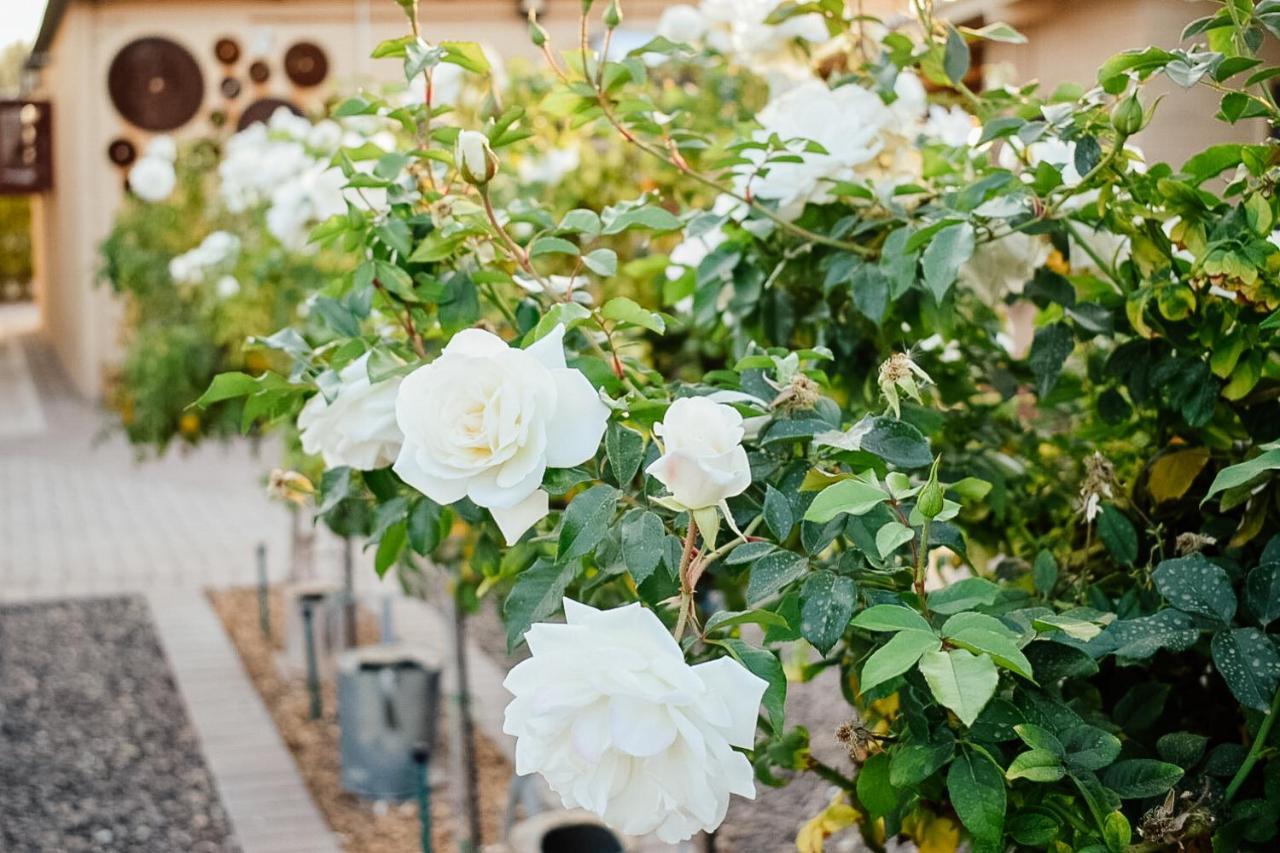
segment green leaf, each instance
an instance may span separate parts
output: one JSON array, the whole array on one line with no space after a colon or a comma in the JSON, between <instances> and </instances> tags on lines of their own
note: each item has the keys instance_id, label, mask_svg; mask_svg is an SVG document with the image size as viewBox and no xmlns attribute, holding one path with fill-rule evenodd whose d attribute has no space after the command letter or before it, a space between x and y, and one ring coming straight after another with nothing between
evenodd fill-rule
<instances>
[{"instance_id":1,"label":"green leaf","mask_svg":"<svg viewBox=\"0 0 1280 853\"><path fill-rule=\"evenodd\" d=\"M612 235L631 229L640 229L661 232L675 231L681 227L680 220L663 208L651 205L636 206L617 214L613 208L606 209L603 219L605 226L601 234Z\"/></svg>"},{"instance_id":2,"label":"green leaf","mask_svg":"<svg viewBox=\"0 0 1280 853\"><path fill-rule=\"evenodd\" d=\"M895 520L887 523L878 530L875 539L875 543L881 557L887 557L896 550L913 539L915 534L913 529Z\"/></svg>"},{"instance_id":3,"label":"green leaf","mask_svg":"<svg viewBox=\"0 0 1280 853\"><path fill-rule=\"evenodd\" d=\"M624 516L621 527L621 542L624 564L638 586L647 580L660 563L665 535L665 529L661 518L654 513L640 508L635 508L628 511Z\"/></svg>"},{"instance_id":4,"label":"green leaf","mask_svg":"<svg viewBox=\"0 0 1280 853\"><path fill-rule=\"evenodd\" d=\"M962 612L952 616L943 626L941 635L955 645L975 653L986 653L999 665L1029 679L1033 679L1032 666L1018 646L1018 635L994 617L974 612Z\"/></svg>"},{"instance_id":5,"label":"green leaf","mask_svg":"<svg viewBox=\"0 0 1280 853\"><path fill-rule=\"evenodd\" d=\"M582 263L593 272L603 277L610 277L616 274L618 261L617 254L613 250L601 248L592 251L582 256Z\"/></svg>"},{"instance_id":6,"label":"green leaf","mask_svg":"<svg viewBox=\"0 0 1280 853\"><path fill-rule=\"evenodd\" d=\"M973 751L964 751L952 763L947 776L947 789L952 805L963 824L976 839L986 845L998 845L1002 839L1006 805L1006 788L1003 774L989 759Z\"/></svg>"},{"instance_id":7,"label":"green leaf","mask_svg":"<svg viewBox=\"0 0 1280 853\"><path fill-rule=\"evenodd\" d=\"M843 635L848 626L856 603L857 591L853 578L823 570L810 575L801 588L801 635L824 655L828 654Z\"/></svg>"},{"instance_id":8,"label":"green leaf","mask_svg":"<svg viewBox=\"0 0 1280 853\"><path fill-rule=\"evenodd\" d=\"M474 73L485 75L490 72L490 65L480 45L476 42L462 41L442 41L437 46L445 51L442 61L456 65Z\"/></svg>"},{"instance_id":9,"label":"green leaf","mask_svg":"<svg viewBox=\"0 0 1280 853\"><path fill-rule=\"evenodd\" d=\"M1271 448L1251 460L1222 469L1215 478L1201 503L1202 505L1216 495L1226 490L1247 484L1265 472L1280 468L1280 448Z\"/></svg>"},{"instance_id":10,"label":"green leaf","mask_svg":"<svg viewBox=\"0 0 1280 853\"><path fill-rule=\"evenodd\" d=\"M938 652L942 646L941 640L931 632L909 630L896 633L869 657L863 667L859 687L860 692L866 693L881 684L906 672L918 663L925 654Z\"/></svg>"},{"instance_id":11,"label":"green leaf","mask_svg":"<svg viewBox=\"0 0 1280 853\"><path fill-rule=\"evenodd\" d=\"M1211 650L1215 666L1236 699L1244 706L1266 712L1280 683L1280 653L1271 639L1257 628L1247 627L1219 631L1212 637Z\"/></svg>"},{"instance_id":12,"label":"green leaf","mask_svg":"<svg viewBox=\"0 0 1280 853\"><path fill-rule=\"evenodd\" d=\"M868 757L858 772L855 784L859 801L872 820L892 813L898 807L899 795L894 789L890 780L891 757L884 753L877 753Z\"/></svg>"},{"instance_id":13,"label":"green leaf","mask_svg":"<svg viewBox=\"0 0 1280 853\"><path fill-rule=\"evenodd\" d=\"M1186 732L1171 732L1160 737L1157 743L1157 751L1162 759L1179 766L1186 770L1192 768L1203 756L1209 740L1208 736Z\"/></svg>"},{"instance_id":14,"label":"green leaf","mask_svg":"<svg viewBox=\"0 0 1280 853\"><path fill-rule=\"evenodd\" d=\"M611 421L605 435L605 445L611 471L619 484L624 486L633 479L644 456L644 437L638 433Z\"/></svg>"},{"instance_id":15,"label":"green leaf","mask_svg":"<svg viewBox=\"0 0 1280 853\"><path fill-rule=\"evenodd\" d=\"M1108 814L1103 823L1103 834L1108 850L1112 853L1123 853L1129 849L1132 838L1132 829L1126 817L1122 812L1117 810Z\"/></svg>"},{"instance_id":16,"label":"green leaf","mask_svg":"<svg viewBox=\"0 0 1280 853\"><path fill-rule=\"evenodd\" d=\"M1058 756L1048 750L1033 749L1022 753L1015 757L1006 771L1005 776L1010 781L1021 778L1034 782L1047 783L1056 781L1064 776L1066 772Z\"/></svg>"},{"instance_id":17,"label":"green leaf","mask_svg":"<svg viewBox=\"0 0 1280 853\"><path fill-rule=\"evenodd\" d=\"M1263 628L1267 627L1270 623L1280 617L1280 562L1267 562L1249 572L1246 581L1245 600L1248 607Z\"/></svg>"},{"instance_id":18,"label":"green leaf","mask_svg":"<svg viewBox=\"0 0 1280 853\"><path fill-rule=\"evenodd\" d=\"M747 624L756 624L766 627L774 627L785 628L789 627L787 620L781 614L767 610L750 610L748 611L717 611L705 623L704 632L709 633L715 630Z\"/></svg>"},{"instance_id":19,"label":"green leaf","mask_svg":"<svg viewBox=\"0 0 1280 853\"><path fill-rule=\"evenodd\" d=\"M1105 770L1102 776L1102 782L1122 799L1137 799L1158 796L1169 790L1183 775L1183 770L1175 765L1151 759L1132 759L1115 763Z\"/></svg>"},{"instance_id":20,"label":"green leaf","mask_svg":"<svg viewBox=\"0 0 1280 853\"><path fill-rule=\"evenodd\" d=\"M790 533L794 525L793 514L791 504L784 493L774 488L771 484L767 484L763 512L765 523L778 541L784 541Z\"/></svg>"},{"instance_id":21,"label":"green leaf","mask_svg":"<svg viewBox=\"0 0 1280 853\"><path fill-rule=\"evenodd\" d=\"M531 566L519 574L503 606L503 620L506 626L508 651L512 650L520 643L529 627L535 622L552 614L559 607L566 588L576 575L580 567L577 561L561 564L554 563L540 558Z\"/></svg>"},{"instance_id":22,"label":"green leaf","mask_svg":"<svg viewBox=\"0 0 1280 853\"><path fill-rule=\"evenodd\" d=\"M717 642L728 648L739 661L751 672L766 681L768 685L763 696L762 703L771 726L777 734L783 731L785 720L784 710L787 686L786 675L781 663L773 652L752 646L739 639L729 638Z\"/></svg>"},{"instance_id":23,"label":"green leaf","mask_svg":"<svg viewBox=\"0 0 1280 853\"><path fill-rule=\"evenodd\" d=\"M1055 322L1036 330L1027 362L1037 382L1037 395L1042 398L1048 395L1054 388L1064 365L1074 348L1074 338L1070 328L1065 323Z\"/></svg>"},{"instance_id":24,"label":"green leaf","mask_svg":"<svg viewBox=\"0 0 1280 853\"><path fill-rule=\"evenodd\" d=\"M1049 752L1056 757L1062 757L1065 753L1062 743L1052 732L1040 726L1028 723L1014 725L1014 730L1022 741L1030 748Z\"/></svg>"},{"instance_id":25,"label":"green leaf","mask_svg":"<svg viewBox=\"0 0 1280 853\"><path fill-rule=\"evenodd\" d=\"M564 513L558 541L557 561L564 563L589 553L603 538L608 531L621 493L610 485L597 484L574 497Z\"/></svg>"},{"instance_id":26,"label":"green leaf","mask_svg":"<svg viewBox=\"0 0 1280 853\"><path fill-rule=\"evenodd\" d=\"M932 632L932 628L920 613L908 607L882 604L869 607L857 615L852 622L853 626L873 632L888 631L915 631Z\"/></svg>"},{"instance_id":27,"label":"green leaf","mask_svg":"<svg viewBox=\"0 0 1280 853\"><path fill-rule=\"evenodd\" d=\"M752 565L746 593L747 603L753 606L765 599L779 592L787 585L803 576L809 569L808 560L802 555L791 551L781 550L762 557Z\"/></svg>"},{"instance_id":28,"label":"green leaf","mask_svg":"<svg viewBox=\"0 0 1280 853\"><path fill-rule=\"evenodd\" d=\"M975 237L972 225L965 223L957 223L943 228L935 234L922 255L922 267L926 286L938 302L942 300L954 282L961 266L972 256L975 246Z\"/></svg>"},{"instance_id":29,"label":"green leaf","mask_svg":"<svg viewBox=\"0 0 1280 853\"><path fill-rule=\"evenodd\" d=\"M442 539L441 522L442 508L428 499L423 498L417 501L411 509L408 519L408 531L410 545L414 552L424 556L430 555Z\"/></svg>"},{"instance_id":30,"label":"green leaf","mask_svg":"<svg viewBox=\"0 0 1280 853\"><path fill-rule=\"evenodd\" d=\"M665 330L665 323L659 315L644 308L634 301L626 297L616 297L607 301L602 310L602 315L607 319L637 325L659 334L663 334Z\"/></svg>"},{"instance_id":31,"label":"green leaf","mask_svg":"<svg viewBox=\"0 0 1280 853\"><path fill-rule=\"evenodd\" d=\"M378 542L378 546L375 555L375 570L380 578L395 564L404 550L408 540L407 527L405 521L399 521L385 530Z\"/></svg>"},{"instance_id":32,"label":"green leaf","mask_svg":"<svg viewBox=\"0 0 1280 853\"><path fill-rule=\"evenodd\" d=\"M1048 550L1041 550L1037 555L1032 571L1033 581L1036 591L1044 595L1050 594L1056 586L1059 570L1055 559Z\"/></svg>"},{"instance_id":33,"label":"green leaf","mask_svg":"<svg viewBox=\"0 0 1280 853\"><path fill-rule=\"evenodd\" d=\"M928 442L917 428L905 421L879 416L871 416L860 421L854 430L860 434L860 449L880 458L891 465L905 469L921 468L931 465L934 458Z\"/></svg>"},{"instance_id":34,"label":"green leaf","mask_svg":"<svg viewBox=\"0 0 1280 853\"><path fill-rule=\"evenodd\" d=\"M944 51L943 68L949 80L953 83L960 83L968 72L971 64L970 50L964 37L955 27L948 27L947 37Z\"/></svg>"},{"instance_id":35,"label":"green leaf","mask_svg":"<svg viewBox=\"0 0 1280 853\"><path fill-rule=\"evenodd\" d=\"M1170 608L1161 611L1151 616L1114 622L1089 644L1089 651L1095 658L1110 653L1120 658L1135 660L1148 658L1165 648L1175 651L1182 651L1194 644L1200 633L1189 616L1179 610Z\"/></svg>"},{"instance_id":36,"label":"green leaf","mask_svg":"<svg viewBox=\"0 0 1280 853\"><path fill-rule=\"evenodd\" d=\"M929 610L938 614L947 615L994 604L999 595L999 586L985 578L973 577L961 580L928 594Z\"/></svg>"},{"instance_id":37,"label":"green leaf","mask_svg":"<svg viewBox=\"0 0 1280 853\"><path fill-rule=\"evenodd\" d=\"M1105 730L1086 724L1082 724L1073 727L1064 732L1061 737L1066 763L1074 769L1078 770L1097 771L1111 764L1119 756L1122 746L1119 739Z\"/></svg>"},{"instance_id":38,"label":"green leaf","mask_svg":"<svg viewBox=\"0 0 1280 853\"><path fill-rule=\"evenodd\" d=\"M1224 626L1230 624L1237 608L1237 601L1230 579L1224 570L1199 553L1184 557L1164 560L1157 567L1152 576L1158 591L1171 605L1184 612L1203 617Z\"/></svg>"},{"instance_id":39,"label":"green leaf","mask_svg":"<svg viewBox=\"0 0 1280 853\"><path fill-rule=\"evenodd\" d=\"M1111 504L1102 506L1098 519L1098 535L1115 560L1123 565L1133 565L1138 555L1138 540L1136 531L1127 517Z\"/></svg>"},{"instance_id":40,"label":"green leaf","mask_svg":"<svg viewBox=\"0 0 1280 853\"><path fill-rule=\"evenodd\" d=\"M229 372L216 375L205 392L191 405L200 408L206 408L214 403L255 393L262 388L262 384L254 377L241 372Z\"/></svg>"},{"instance_id":41,"label":"green leaf","mask_svg":"<svg viewBox=\"0 0 1280 853\"><path fill-rule=\"evenodd\" d=\"M998 671L992 659L985 655L975 655L964 649L952 649L947 651L928 651L920 660L920 669L937 701L955 713L966 726L971 726L994 693L999 681Z\"/></svg>"},{"instance_id":42,"label":"green leaf","mask_svg":"<svg viewBox=\"0 0 1280 853\"><path fill-rule=\"evenodd\" d=\"M890 784L898 788L905 788L918 785L948 763L954 754L955 738L947 732L940 735L936 741L925 743L910 743L893 748L890 753Z\"/></svg>"},{"instance_id":43,"label":"green leaf","mask_svg":"<svg viewBox=\"0 0 1280 853\"><path fill-rule=\"evenodd\" d=\"M577 257L580 251L578 246L571 242L562 238L550 236L546 236L537 239L531 245L528 251L528 257L535 258L552 254L565 254Z\"/></svg>"},{"instance_id":44,"label":"green leaf","mask_svg":"<svg viewBox=\"0 0 1280 853\"><path fill-rule=\"evenodd\" d=\"M887 491L877 483L873 483L858 479L844 480L827 487L814 498L805 513L804 520L820 524L824 524L842 513L862 516L890 497Z\"/></svg>"}]
</instances>

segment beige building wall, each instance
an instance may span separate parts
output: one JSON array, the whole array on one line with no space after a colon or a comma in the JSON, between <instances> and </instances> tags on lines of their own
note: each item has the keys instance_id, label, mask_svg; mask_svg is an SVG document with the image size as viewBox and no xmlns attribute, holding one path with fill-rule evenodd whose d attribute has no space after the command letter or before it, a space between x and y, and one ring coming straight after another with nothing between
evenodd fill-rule
<instances>
[{"instance_id":1,"label":"beige building wall","mask_svg":"<svg viewBox=\"0 0 1280 853\"><path fill-rule=\"evenodd\" d=\"M212 53L217 39L233 37L243 49L235 73L245 89L233 103L240 108L265 95L286 98L306 108L318 106L329 94L351 92L359 83L400 78L399 62L368 58L379 41L404 35L409 29L402 11L388 0L71 0L56 33L33 95L53 102L55 188L34 200L36 294L47 335L77 390L90 398L102 395L106 375L117 356L119 306L106 285L98 284L98 246L107 234L121 199L125 173L107 159L109 141L124 136L142 152L150 135L129 125L117 114L106 91L107 70L118 51L136 38L159 35L181 44L201 65L206 92L199 114L173 135L178 138L210 132L209 114L228 105L217 88L226 72ZM462 39L480 41L505 56L533 55L526 22L517 12L517 0L421 0L422 35L431 41ZM317 43L327 54L330 75L320 86L301 90L291 84L281 68L284 50L300 39ZM576 40L579 4L576 0L549 0L543 22L558 44L568 47ZM628 0L627 26L650 27L667 3L662 0ZM247 65L258 57L253 48L269 34L271 44L264 54L273 72L265 84L255 85L247 78Z\"/></svg>"},{"instance_id":2,"label":"beige building wall","mask_svg":"<svg viewBox=\"0 0 1280 853\"><path fill-rule=\"evenodd\" d=\"M1108 57L1125 50L1153 45L1169 49L1178 48L1181 31L1191 21L1214 13L1221 4L1201 0L1008 0L977 4L961 1L954 6L959 12L967 8L984 13L988 21L1002 20L1016 27L1029 39L1025 45L988 44L984 62L998 72L1000 64L1011 66L1013 81L1039 80L1046 92L1063 83L1077 83L1089 88L1097 85L1097 69ZM1213 120L1218 108L1219 95L1204 85L1185 90L1161 75L1143 88L1143 101L1149 105L1164 95L1150 126L1134 139L1152 162L1170 162L1176 169L1196 152L1212 144L1236 141L1258 141L1266 137L1266 123L1256 120L1232 126ZM1280 65L1280 51L1274 38L1268 36L1269 62Z\"/></svg>"}]
</instances>

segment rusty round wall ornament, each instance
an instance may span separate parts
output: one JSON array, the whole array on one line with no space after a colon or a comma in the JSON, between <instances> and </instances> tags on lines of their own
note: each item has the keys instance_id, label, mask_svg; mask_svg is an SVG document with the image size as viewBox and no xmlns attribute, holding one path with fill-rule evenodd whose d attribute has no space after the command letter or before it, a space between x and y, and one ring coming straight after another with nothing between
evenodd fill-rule
<instances>
[{"instance_id":1,"label":"rusty round wall ornament","mask_svg":"<svg viewBox=\"0 0 1280 853\"><path fill-rule=\"evenodd\" d=\"M229 37L225 37L220 39L215 43L214 52L215 57L222 63L228 65L234 64L240 58L241 50L237 41Z\"/></svg>"},{"instance_id":2,"label":"rusty round wall ornament","mask_svg":"<svg viewBox=\"0 0 1280 853\"><path fill-rule=\"evenodd\" d=\"M129 140L118 136L109 143L107 151L109 160L118 167L125 167L130 165L136 160L137 154L136 146Z\"/></svg>"},{"instance_id":3,"label":"rusty round wall ornament","mask_svg":"<svg viewBox=\"0 0 1280 853\"><path fill-rule=\"evenodd\" d=\"M314 43L303 41L294 44L285 52L284 67L286 74L293 83L301 87L310 87L320 84L328 76L328 61L324 50Z\"/></svg>"},{"instance_id":4,"label":"rusty round wall ornament","mask_svg":"<svg viewBox=\"0 0 1280 853\"><path fill-rule=\"evenodd\" d=\"M264 83L270 78L271 74L269 65L263 60L255 60L249 67L249 76L252 81L259 84Z\"/></svg>"},{"instance_id":5,"label":"rusty round wall ornament","mask_svg":"<svg viewBox=\"0 0 1280 853\"><path fill-rule=\"evenodd\" d=\"M116 54L109 68L107 83L109 95L115 108L126 121L144 130L165 131L176 129L191 120L200 109L204 92L204 79L198 63L187 50L177 43L163 37L144 37L129 43Z\"/></svg>"}]
</instances>

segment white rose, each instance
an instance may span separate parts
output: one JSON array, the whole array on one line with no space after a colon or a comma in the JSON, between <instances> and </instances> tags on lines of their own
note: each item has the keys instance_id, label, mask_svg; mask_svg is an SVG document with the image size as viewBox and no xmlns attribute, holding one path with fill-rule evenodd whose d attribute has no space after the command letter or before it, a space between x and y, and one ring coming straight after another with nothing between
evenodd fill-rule
<instances>
[{"instance_id":1,"label":"white rose","mask_svg":"<svg viewBox=\"0 0 1280 853\"><path fill-rule=\"evenodd\" d=\"M673 42L689 44L699 41L707 32L708 22L702 13L696 8L687 4L677 4L664 9L657 25L657 34Z\"/></svg>"},{"instance_id":2,"label":"white rose","mask_svg":"<svg viewBox=\"0 0 1280 853\"><path fill-rule=\"evenodd\" d=\"M700 830L712 831L724 820L731 793L754 799L753 771L747 758L732 747L753 747L759 705L767 683L728 657L690 667L676 642L653 613L636 604L604 611L564 599L567 624L536 623L525 634L532 656L512 669L503 684L515 697L505 711L504 732L516 736L516 773L540 772L569 808L586 808L622 833L638 835L654 832L665 842L676 844Z\"/></svg>"},{"instance_id":3,"label":"white rose","mask_svg":"<svg viewBox=\"0 0 1280 853\"><path fill-rule=\"evenodd\" d=\"M176 173L172 161L160 157L144 156L129 170L128 181L130 189L140 198L148 202L159 202L168 198L172 193L176 185Z\"/></svg>"},{"instance_id":4,"label":"white rose","mask_svg":"<svg viewBox=\"0 0 1280 853\"><path fill-rule=\"evenodd\" d=\"M368 353L343 367L339 374L340 386L336 397L331 403L320 393L310 399L299 414L297 422L304 451L313 455L321 455L327 468L347 466L359 470L373 470L391 465L400 450L402 435L396 421L396 399L401 380L395 378L371 384L368 375Z\"/></svg>"},{"instance_id":5,"label":"white rose","mask_svg":"<svg viewBox=\"0 0 1280 853\"><path fill-rule=\"evenodd\" d=\"M831 187L835 182L853 179L856 166L872 161L883 147L881 133L895 118L876 93L855 84L829 89L825 83L815 80L800 85L771 100L758 116L761 127L753 136L758 141L765 141L775 134L783 140L811 140L820 144L826 153L803 150L805 146L799 143L790 146L801 162L771 162L767 167L767 174L753 174L768 155L758 150L743 152L752 164L737 166L736 187L740 193L749 189L756 198L778 201L780 215L793 219L801 214L807 202L822 204L832 200Z\"/></svg>"},{"instance_id":6,"label":"white rose","mask_svg":"<svg viewBox=\"0 0 1280 853\"><path fill-rule=\"evenodd\" d=\"M674 501L691 510L707 508L740 494L751 484L751 474L748 459L741 442L744 435L743 418L734 408L701 397L677 399L668 409L663 421L654 427L654 433L664 441L664 453L645 471L668 488Z\"/></svg>"},{"instance_id":7,"label":"white rose","mask_svg":"<svg viewBox=\"0 0 1280 853\"><path fill-rule=\"evenodd\" d=\"M405 377L396 404L396 416L406 439L394 466L401 479L438 503L449 504L466 497L489 510L510 545L548 512L548 495L540 487L546 469L572 467L592 458L600 444L610 413L584 374L566 366L563 348L564 326L560 326L525 350L514 348L492 333L474 328L456 334L438 358Z\"/></svg>"},{"instance_id":8,"label":"white rose","mask_svg":"<svg viewBox=\"0 0 1280 853\"><path fill-rule=\"evenodd\" d=\"M497 174L499 164L496 156L491 149L488 138L482 132L467 130L459 132L455 145L455 164L464 180L477 186L486 184Z\"/></svg>"},{"instance_id":9,"label":"white rose","mask_svg":"<svg viewBox=\"0 0 1280 853\"><path fill-rule=\"evenodd\" d=\"M989 305L1001 304L1007 295L1020 295L1026 283L1034 277L1035 271L1047 261L1052 247L1043 237L1018 232L1013 232L997 240L979 244L970 259L963 264L959 271L959 283L974 292Z\"/></svg>"}]
</instances>

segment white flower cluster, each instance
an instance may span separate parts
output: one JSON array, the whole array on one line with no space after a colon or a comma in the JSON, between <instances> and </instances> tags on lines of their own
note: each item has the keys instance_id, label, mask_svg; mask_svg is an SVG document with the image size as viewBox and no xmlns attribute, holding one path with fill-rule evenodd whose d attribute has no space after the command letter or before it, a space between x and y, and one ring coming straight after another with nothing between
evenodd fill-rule
<instances>
[{"instance_id":1,"label":"white flower cluster","mask_svg":"<svg viewBox=\"0 0 1280 853\"><path fill-rule=\"evenodd\" d=\"M225 269L234 264L239 254L241 244L238 236L226 231L216 231L211 233L196 247L181 255L174 257L169 264L169 273L174 282L181 285L192 285L204 282L212 272Z\"/></svg>"},{"instance_id":2,"label":"white flower cluster","mask_svg":"<svg viewBox=\"0 0 1280 853\"><path fill-rule=\"evenodd\" d=\"M659 20L658 33L674 42L701 43L731 58L767 78L781 82L800 76L807 76L807 59L795 48L798 43L818 43L828 41L829 35L822 17L816 13L794 16L776 25L766 22L783 0L703 0L698 6L679 4L667 8Z\"/></svg>"},{"instance_id":3,"label":"white flower cluster","mask_svg":"<svg viewBox=\"0 0 1280 853\"><path fill-rule=\"evenodd\" d=\"M133 193L145 201L155 203L167 199L176 187L176 146L172 138L167 136L159 136L151 140L141 157L131 168L128 175L128 184Z\"/></svg>"},{"instance_id":4,"label":"white flower cluster","mask_svg":"<svg viewBox=\"0 0 1280 853\"><path fill-rule=\"evenodd\" d=\"M297 251L305 247L309 226L345 211L349 193L344 188L347 181L341 170L329 164L339 146L357 146L368 141L387 150L395 150L395 140L376 123L347 122L345 127L329 119L313 123L282 107L265 123L254 123L229 139L218 171L222 201L231 212L242 212L266 203L267 229L284 245ZM376 206L384 202L384 194L376 190L364 191L364 198Z\"/></svg>"}]
</instances>

